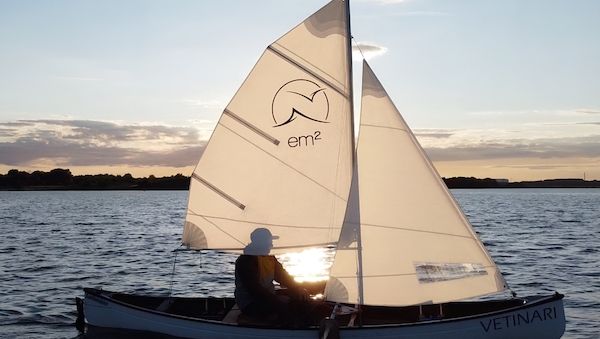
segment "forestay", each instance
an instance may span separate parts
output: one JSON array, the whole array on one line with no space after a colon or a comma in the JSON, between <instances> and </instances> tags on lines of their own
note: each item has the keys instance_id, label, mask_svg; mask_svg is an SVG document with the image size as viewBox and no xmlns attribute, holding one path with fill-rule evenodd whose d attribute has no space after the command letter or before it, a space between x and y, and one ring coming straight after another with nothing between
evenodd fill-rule
<instances>
[{"instance_id":1,"label":"forestay","mask_svg":"<svg viewBox=\"0 0 600 339\"><path fill-rule=\"evenodd\" d=\"M346 2L334 0L268 47L224 111L192 176L186 220L183 235L183 244L194 249L213 249L240 252L250 241L250 233L257 228L265 227L279 237L274 243L273 253L280 253L290 248L298 248L335 243L338 238L344 216L352 172L352 147L350 85Z\"/></svg>"},{"instance_id":2,"label":"forestay","mask_svg":"<svg viewBox=\"0 0 600 339\"><path fill-rule=\"evenodd\" d=\"M327 299L333 301L377 305L406 305L432 302L437 303L478 296L504 290L505 283L497 268L398 111L369 66L364 61L361 119L357 151L357 168L353 181L346 218L326 291Z\"/></svg>"}]
</instances>

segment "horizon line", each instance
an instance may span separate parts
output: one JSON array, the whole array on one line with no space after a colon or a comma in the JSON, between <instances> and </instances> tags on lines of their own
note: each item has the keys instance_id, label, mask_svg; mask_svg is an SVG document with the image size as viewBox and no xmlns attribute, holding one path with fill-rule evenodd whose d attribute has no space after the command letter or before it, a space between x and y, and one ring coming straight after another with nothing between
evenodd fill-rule
<instances>
[{"instance_id":1,"label":"horizon line","mask_svg":"<svg viewBox=\"0 0 600 339\"><path fill-rule=\"evenodd\" d=\"M34 170L32 171L22 170L15 168L9 170L5 173L0 173L0 176L7 176L12 171L16 171L20 173L26 173L30 175L36 172L47 173L58 170L63 171L68 171L73 177L105 175L117 177L123 177L128 175L132 177L132 179L148 179L153 176L156 179L167 178L179 176L183 176L190 179L193 175L186 175L182 173L160 176L160 177L153 174L146 176L137 177L130 173L120 174L105 173L85 174L73 174L69 168L58 167L46 171L42 170ZM448 177L444 176L439 177L443 179L455 179L462 178L466 179L489 180L494 180L500 183L513 183L536 182L544 181L565 180L579 180L587 182L591 182L600 181L597 179L585 179L585 172L583 178L570 177L558 178L550 178L530 180L522 180L512 181L507 178L477 177L473 176L464 176L464 175Z\"/></svg>"}]
</instances>

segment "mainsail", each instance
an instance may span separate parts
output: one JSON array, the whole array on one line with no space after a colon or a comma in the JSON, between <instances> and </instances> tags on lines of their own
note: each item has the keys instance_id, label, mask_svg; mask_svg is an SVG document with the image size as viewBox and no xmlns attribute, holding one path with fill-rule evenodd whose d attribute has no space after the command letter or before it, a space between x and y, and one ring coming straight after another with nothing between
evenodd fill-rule
<instances>
[{"instance_id":1,"label":"mainsail","mask_svg":"<svg viewBox=\"0 0 600 339\"><path fill-rule=\"evenodd\" d=\"M251 232L258 228L267 228L277 237L272 253L280 253L287 249L331 244L337 241L343 221L352 173L353 142L351 100L351 81L347 2L335 0L325 6L268 47L224 111L192 176L186 220L182 240L183 244L194 249L212 249L239 252L249 243Z\"/></svg>"},{"instance_id":2,"label":"mainsail","mask_svg":"<svg viewBox=\"0 0 600 339\"><path fill-rule=\"evenodd\" d=\"M363 64L363 76L360 130L357 148L357 162L344 227L326 290L327 299L333 301L377 305L407 305L432 302L436 303L462 299L501 291L506 288L503 278L492 260L381 84L365 60Z\"/></svg>"}]
</instances>

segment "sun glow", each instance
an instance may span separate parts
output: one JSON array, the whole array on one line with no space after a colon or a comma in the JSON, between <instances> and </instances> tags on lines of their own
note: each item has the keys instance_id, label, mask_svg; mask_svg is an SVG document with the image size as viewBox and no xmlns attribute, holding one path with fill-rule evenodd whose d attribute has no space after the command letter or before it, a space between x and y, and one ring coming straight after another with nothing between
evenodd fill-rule
<instances>
[{"instance_id":1,"label":"sun glow","mask_svg":"<svg viewBox=\"0 0 600 339\"><path fill-rule=\"evenodd\" d=\"M277 256L288 272L299 282L315 282L327 280L329 276L329 270L332 264L334 254L333 250L325 248L312 248L300 252L288 253Z\"/></svg>"}]
</instances>

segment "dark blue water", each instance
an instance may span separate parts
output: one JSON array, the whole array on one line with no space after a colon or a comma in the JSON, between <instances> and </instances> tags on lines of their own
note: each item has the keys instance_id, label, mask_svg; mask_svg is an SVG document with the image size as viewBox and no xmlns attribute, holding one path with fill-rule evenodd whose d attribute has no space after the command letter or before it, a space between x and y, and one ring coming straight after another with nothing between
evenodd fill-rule
<instances>
[{"instance_id":1,"label":"dark blue water","mask_svg":"<svg viewBox=\"0 0 600 339\"><path fill-rule=\"evenodd\" d=\"M76 315L73 297L82 295L82 287L101 287L119 291L168 295L171 285L175 295L216 296L232 296L233 287L232 270L235 256L184 252L178 254L175 277L172 282L173 251L179 244L188 192L105 191L101 192L0 192L0 338L76 338L78 334L73 325ZM600 338L600 189L539 189L535 190L455 190L454 194L503 272L512 289L521 296L556 291L566 294L567 338Z\"/></svg>"}]
</instances>

